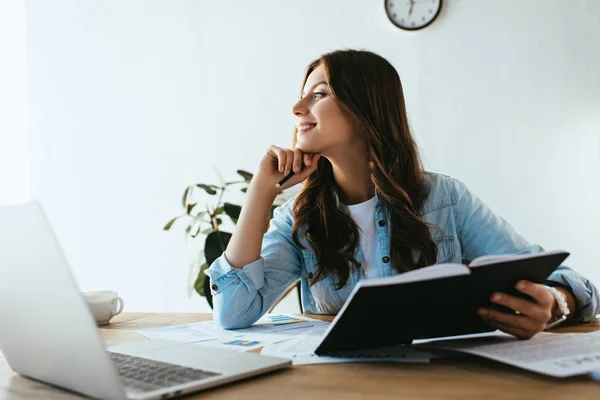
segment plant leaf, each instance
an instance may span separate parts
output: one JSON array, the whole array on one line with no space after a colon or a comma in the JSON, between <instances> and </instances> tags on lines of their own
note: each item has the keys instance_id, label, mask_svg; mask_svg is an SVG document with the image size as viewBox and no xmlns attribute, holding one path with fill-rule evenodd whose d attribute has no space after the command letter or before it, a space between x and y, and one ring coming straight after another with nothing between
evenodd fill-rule
<instances>
[{"instance_id":1,"label":"plant leaf","mask_svg":"<svg viewBox=\"0 0 600 400\"><path fill-rule=\"evenodd\" d=\"M221 173L220 172L215 166L214 168L215 170L219 179L219 182L220 180L222 186L225 186L225 183Z\"/></svg>"},{"instance_id":2,"label":"plant leaf","mask_svg":"<svg viewBox=\"0 0 600 400\"><path fill-rule=\"evenodd\" d=\"M198 203L191 203L193 204L188 204L187 207L187 214L190 215L191 215L191 212L193 209Z\"/></svg>"},{"instance_id":3,"label":"plant leaf","mask_svg":"<svg viewBox=\"0 0 600 400\"><path fill-rule=\"evenodd\" d=\"M216 259L222 255L226 248L232 235L231 233L220 231L214 231L207 236L205 244L205 257L207 264L211 265Z\"/></svg>"},{"instance_id":4,"label":"plant leaf","mask_svg":"<svg viewBox=\"0 0 600 400\"><path fill-rule=\"evenodd\" d=\"M168 231L172 226L176 220L180 218L188 216L185 214L183 215L181 215L174 218L167 223L163 229L166 231Z\"/></svg>"},{"instance_id":5,"label":"plant leaf","mask_svg":"<svg viewBox=\"0 0 600 400\"><path fill-rule=\"evenodd\" d=\"M204 211L200 211L202 212L199 212L195 215L191 215L191 214L189 215L193 218L196 218L197 219L205 215L207 213Z\"/></svg>"},{"instance_id":6,"label":"plant leaf","mask_svg":"<svg viewBox=\"0 0 600 400\"><path fill-rule=\"evenodd\" d=\"M192 190L193 190L193 186L188 186L184 191L182 198L182 204L184 209L186 209L190 198L191 198Z\"/></svg>"},{"instance_id":7,"label":"plant leaf","mask_svg":"<svg viewBox=\"0 0 600 400\"><path fill-rule=\"evenodd\" d=\"M216 190L213 189L214 185L200 184L196 184L197 187L204 189L207 193L211 195L215 195L217 194Z\"/></svg>"},{"instance_id":8,"label":"plant leaf","mask_svg":"<svg viewBox=\"0 0 600 400\"><path fill-rule=\"evenodd\" d=\"M201 267L197 277L194 284L194 288L199 295L201 296L205 296L204 287L204 281L209 278L204 274L204 271L210 266L206 263L203 263Z\"/></svg>"},{"instance_id":9,"label":"plant leaf","mask_svg":"<svg viewBox=\"0 0 600 400\"><path fill-rule=\"evenodd\" d=\"M235 224L237 223L241 210L241 206L225 202L223 208L224 208L224 212L229 216L234 223Z\"/></svg>"},{"instance_id":10,"label":"plant leaf","mask_svg":"<svg viewBox=\"0 0 600 400\"><path fill-rule=\"evenodd\" d=\"M163 230L167 231L171 228L173 224L179 217L175 217L168 222L163 229Z\"/></svg>"},{"instance_id":11,"label":"plant leaf","mask_svg":"<svg viewBox=\"0 0 600 400\"><path fill-rule=\"evenodd\" d=\"M190 225L190 234L194 239L198 234L199 232L203 222L201 216L200 218L196 218Z\"/></svg>"},{"instance_id":12,"label":"plant leaf","mask_svg":"<svg viewBox=\"0 0 600 400\"><path fill-rule=\"evenodd\" d=\"M237 170L237 173L244 178L246 182L250 182L253 177L253 174L249 172L242 170Z\"/></svg>"}]
</instances>

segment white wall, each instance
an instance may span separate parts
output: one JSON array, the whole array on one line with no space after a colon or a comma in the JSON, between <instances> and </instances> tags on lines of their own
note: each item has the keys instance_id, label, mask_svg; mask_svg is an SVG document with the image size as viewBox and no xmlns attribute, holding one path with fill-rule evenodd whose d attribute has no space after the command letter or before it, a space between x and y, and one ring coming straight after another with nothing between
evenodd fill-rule
<instances>
[{"instance_id":1,"label":"white wall","mask_svg":"<svg viewBox=\"0 0 600 400\"><path fill-rule=\"evenodd\" d=\"M306 64L323 52L344 47L369 48L388 58L398 68L403 82L410 119L428 169L460 178L529 239L548 248L563 248L573 252L568 263L600 285L600 251L594 240L600 236L600 215L598 211L600 155L600 1L449 0L439 20L422 32L404 33L387 22L382 1L342 0L290 2L276 1L124 1L32 0L27 2L27 22L33 194L44 201L83 290L114 288L126 298L129 310L169 311L208 310L202 299L188 297L186 289L190 248L185 249L182 229L167 233L160 229L169 218L179 213L180 192L191 182L216 183L215 165L231 180L237 168L252 170L268 144L290 145L293 119L291 112Z\"/></svg>"},{"instance_id":2,"label":"white wall","mask_svg":"<svg viewBox=\"0 0 600 400\"><path fill-rule=\"evenodd\" d=\"M25 5L23 0L0 0L0 205L22 202L27 200L31 197L30 175L29 136L27 118L27 81L26 58L25 17Z\"/></svg>"}]
</instances>

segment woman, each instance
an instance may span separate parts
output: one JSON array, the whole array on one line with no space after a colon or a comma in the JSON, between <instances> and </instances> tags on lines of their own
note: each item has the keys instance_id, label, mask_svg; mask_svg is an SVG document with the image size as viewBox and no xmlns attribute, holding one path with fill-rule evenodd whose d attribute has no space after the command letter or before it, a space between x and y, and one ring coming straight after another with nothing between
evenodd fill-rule
<instances>
[{"instance_id":1,"label":"woman","mask_svg":"<svg viewBox=\"0 0 600 400\"><path fill-rule=\"evenodd\" d=\"M400 79L392 64L372 52L345 50L325 54L307 68L300 100L293 107L296 122L292 150L271 146L258 164L234 233L225 252L205 273L211 278L215 320L226 329L250 326L272 307L291 284L300 279L304 313L337 313L359 280L392 275L438 263L459 262L487 254L532 253L543 251L539 245L531 245L500 217L496 215L461 182L450 177L424 171L408 123ZM522 281L516 289L530 296L531 301L496 292L491 300L519 312L510 314L482 308L477 312L494 327L521 338L529 338L546 327L547 322L566 307L559 307L559 298L566 301L570 318L587 322L600 312L598 291L589 281L567 267L561 265L543 285ZM303 186L301 193L276 210L268 231L264 232L270 209L278 192L301 182ZM276 183L293 170L296 174L277 190Z\"/></svg>"}]
</instances>

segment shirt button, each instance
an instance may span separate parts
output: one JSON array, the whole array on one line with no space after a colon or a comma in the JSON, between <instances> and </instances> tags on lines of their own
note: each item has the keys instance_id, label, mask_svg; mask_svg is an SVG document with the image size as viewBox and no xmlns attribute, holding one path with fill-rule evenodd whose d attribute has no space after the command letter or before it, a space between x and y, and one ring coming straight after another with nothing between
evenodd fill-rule
<instances>
[{"instance_id":1,"label":"shirt button","mask_svg":"<svg viewBox=\"0 0 600 400\"><path fill-rule=\"evenodd\" d=\"M218 291L218 285L214 284L211 285L212 290L216 291L217 289Z\"/></svg>"},{"instance_id":2,"label":"shirt button","mask_svg":"<svg viewBox=\"0 0 600 400\"><path fill-rule=\"evenodd\" d=\"M388 263L390 260L391 259L387 256L384 256L382 259L382 260L384 263Z\"/></svg>"},{"instance_id":3,"label":"shirt button","mask_svg":"<svg viewBox=\"0 0 600 400\"><path fill-rule=\"evenodd\" d=\"M313 274L311 271L308 275L308 279L313 279Z\"/></svg>"},{"instance_id":4,"label":"shirt button","mask_svg":"<svg viewBox=\"0 0 600 400\"><path fill-rule=\"evenodd\" d=\"M380 227L386 226L384 225L386 224L385 220L379 220L378 223Z\"/></svg>"}]
</instances>

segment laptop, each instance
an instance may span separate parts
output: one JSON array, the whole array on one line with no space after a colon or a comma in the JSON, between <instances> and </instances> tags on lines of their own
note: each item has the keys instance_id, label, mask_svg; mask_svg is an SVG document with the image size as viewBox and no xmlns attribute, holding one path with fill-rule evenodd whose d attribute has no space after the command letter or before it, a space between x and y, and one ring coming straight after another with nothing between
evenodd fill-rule
<instances>
[{"instance_id":1,"label":"laptop","mask_svg":"<svg viewBox=\"0 0 600 400\"><path fill-rule=\"evenodd\" d=\"M0 347L10 367L16 372L27 377L99 399L161 399L174 397L291 366L291 361L250 353L244 353L164 340L147 340L105 349L92 315L71 273L63 253L40 204L35 201L0 208Z\"/></svg>"}]
</instances>

